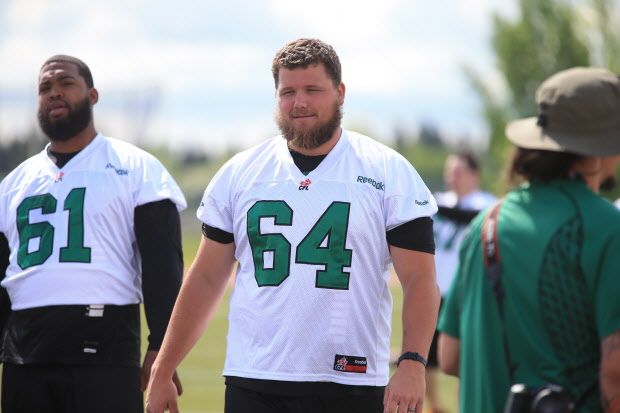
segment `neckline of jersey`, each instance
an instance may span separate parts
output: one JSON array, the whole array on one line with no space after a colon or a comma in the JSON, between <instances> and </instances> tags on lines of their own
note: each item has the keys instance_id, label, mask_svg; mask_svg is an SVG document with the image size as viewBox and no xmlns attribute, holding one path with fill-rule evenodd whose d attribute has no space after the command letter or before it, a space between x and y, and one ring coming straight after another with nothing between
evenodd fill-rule
<instances>
[{"instance_id":1,"label":"neckline of jersey","mask_svg":"<svg viewBox=\"0 0 620 413\"><path fill-rule=\"evenodd\" d=\"M286 140L283 138L281 139L280 148L283 152L283 156L287 159L287 163L291 171L300 178L305 178L309 176L313 176L315 177L321 175L331 167L344 151L349 141L348 132L343 128L340 137L338 141L317 167L305 175L296 165L290 152Z\"/></svg>"},{"instance_id":2,"label":"neckline of jersey","mask_svg":"<svg viewBox=\"0 0 620 413\"><path fill-rule=\"evenodd\" d=\"M79 160L85 157L103 142L103 136L101 133L97 133L97 134L89 144L80 151L64 165L60 169L50 157L48 153L48 150L51 144L49 143L45 146L42 152L42 156L44 156L48 164L52 167L55 172L64 171L71 169L71 167L79 162Z\"/></svg>"}]
</instances>

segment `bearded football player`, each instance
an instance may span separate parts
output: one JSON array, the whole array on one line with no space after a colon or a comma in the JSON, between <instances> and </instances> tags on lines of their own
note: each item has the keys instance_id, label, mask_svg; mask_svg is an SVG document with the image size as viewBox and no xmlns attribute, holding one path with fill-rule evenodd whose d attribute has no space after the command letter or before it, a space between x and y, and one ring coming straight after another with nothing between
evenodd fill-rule
<instances>
[{"instance_id":1,"label":"bearded football player","mask_svg":"<svg viewBox=\"0 0 620 413\"><path fill-rule=\"evenodd\" d=\"M41 152L23 162L0 183L0 268L4 322L3 346L2 411L24 413L143 412L142 394L161 343L181 281L183 267L181 249L179 211L186 207L186 202L177 184L159 161L141 149L122 141L107 137L95 130L92 110L99 98L90 70L84 62L72 56L58 55L48 59L41 68L38 80L38 121L50 143ZM147 352L140 367L140 316L139 305L143 303L150 332ZM174 381L179 394L182 388L175 372Z\"/></svg>"}]
</instances>

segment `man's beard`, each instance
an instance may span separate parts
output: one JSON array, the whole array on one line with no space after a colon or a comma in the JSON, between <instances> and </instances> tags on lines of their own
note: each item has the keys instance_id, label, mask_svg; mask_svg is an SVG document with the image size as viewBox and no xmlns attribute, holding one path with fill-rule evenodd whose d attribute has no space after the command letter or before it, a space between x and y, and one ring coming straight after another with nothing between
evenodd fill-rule
<instances>
[{"instance_id":1,"label":"man's beard","mask_svg":"<svg viewBox=\"0 0 620 413\"><path fill-rule=\"evenodd\" d=\"M617 186L617 180L615 176L606 176L601 182L599 187L601 191L610 192L616 188Z\"/></svg>"},{"instance_id":2,"label":"man's beard","mask_svg":"<svg viewBox=\"0 0 620 413\"><path fill-rule=\"evenodd\" d=\"M66 141L83 131L88 125L92 118L92 111L90 106L90 102L87 96L82 102L77 104L74 108L70 107L66 116L55 120L50 120L49 112L44 114L43 109L39 108L38 115L39 124L45 135L52 141Z\"/></svg>"},{"instance_id":3,"label":"man's beard","mask_svg":"<svg viewBox=\"0 0 620 413\"><path fill-rule=\"evenodd\" d=\"M320 146L329 140L340 125L342 117L342 110L341 106L335 103L332 110L332 116L325 122L314 127L303 129L296 129L290 119L288 114L277 113L276 117L276 121L282 134L291 147L303 149L314 149Z\"/></svg>"}]
</instances>

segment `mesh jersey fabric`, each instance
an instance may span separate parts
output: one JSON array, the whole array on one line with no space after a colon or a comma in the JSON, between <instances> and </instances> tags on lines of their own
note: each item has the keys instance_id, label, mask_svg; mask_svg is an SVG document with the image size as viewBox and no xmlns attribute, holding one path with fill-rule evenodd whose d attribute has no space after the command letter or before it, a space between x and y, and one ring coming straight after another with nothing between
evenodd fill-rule
<instances>
[{"instance_id":1,"label":"mesh jersey fabric","mask_svg":"<svg viewBox=\"0 0 620 413\"><path fill-rule=\"evenodd\" d=\"M291 381L329 381L342 384L382 386L387 384L391 309L392 304L388 286L390 257L386 240L386 231L408 221L437 212L435 200L411 164L396 152L367 137L344 130L339 141L316 169L305 175L295 166L284 140L280 135L235 156L220 169L208 186L196 215L206 224L234 234L235 254L238 264L234 290L230 300L229 329L224 375L261 379ZM337 370L337 356L352 356L367 363L365 373Z\"/></svg>"},{"instance_id":2,"label":"mesh jersey fabric","mask_svg":"<svg viewBox=\"0 0 620 413\"><path fill-rule=\"evenodd\" d=\"M88 304L107 304L124 305L142 302L139 255L134 232L134 210L136 206L168 198L183 210L187 204L176 182L156 158L133 145L98 134L92 142L60 169L50 160L46 149L22 163L0 183L0 232L5 234L11 246L10 263L2 284L9 292L13 310L55 305Z\"/></svg>"},{"instance_id":3,"label":"mesh jersey fabric","mask_svg":"<svg viewBox=\"0 0 620 413\"><path fill-rule=\"evenodd\" d=\"M456 222L438 213L434 218L435 254L436 269L437 281L442 298L446 296L454 276L458 263L458 253L466 228L466 224ZM438 205L452 208L457 207L463 209L481 211L490 205L496 200L496 196L484 191L478 190L472 192L464 197L459 201L455 193L451 191L439 193L435 194Z\"/></svg>"}]
</instances>

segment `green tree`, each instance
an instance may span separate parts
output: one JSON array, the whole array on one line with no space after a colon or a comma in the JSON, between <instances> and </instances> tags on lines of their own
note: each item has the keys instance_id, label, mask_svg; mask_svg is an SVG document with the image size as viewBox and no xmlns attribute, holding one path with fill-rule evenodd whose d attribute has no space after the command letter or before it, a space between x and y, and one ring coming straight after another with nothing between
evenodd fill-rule
<instances>
[{"instance_id":1,"label":"green tree","mask_svg":"<svg viewBox=\"0 0 620 413\"><path fill-rule=\"evenodd\" d=\"M7 142L0 138L0 179L2 178L26 159L38 152L42 150L46 142L42 135L33 129L17 139Z\"/></svg>"},{"instance_id":2,"label":"green tree","mask_svg":"<svg viewBox=\"0 0 620 413\"><path fill-rule=\"evenodd\" d=\"M584 26L584 31L590 34L591 42L591 59L595 65L605 67L617 73L620 72L620 30L618 29L620 24L617 7L619 1L615 0L590 0L584 7L592 10L592 13L585 13L593 15L593 21L586 20Z\"/></svg>"},{"instance_id":3,"label":"green tree","mask_svg":"<svg viewBox=\"0 0 620 413\"><path fill-rule=\"evenodd\" d=\"M508 120L520 117L535 115L534 95L536 89L545 78L560 70L575 66L588 66L590 61L587 44L579 30L577 7L567 0L519 0L519 8L520 14L516 21L511 21L497 14L493 18L492 47L496 57L496 64L503 77L507 92L504 100L496 94L472 67L466 68L466 74L472 86L480 97L483 105L483 115L489 128L489 155L486 160L484 182L487 186L499 191L504 186L496 179L504 164L507 150L510 146L505 138L504 129ZM607 0L598 0L603 4Z\"/></svg>"}]
</instances>

